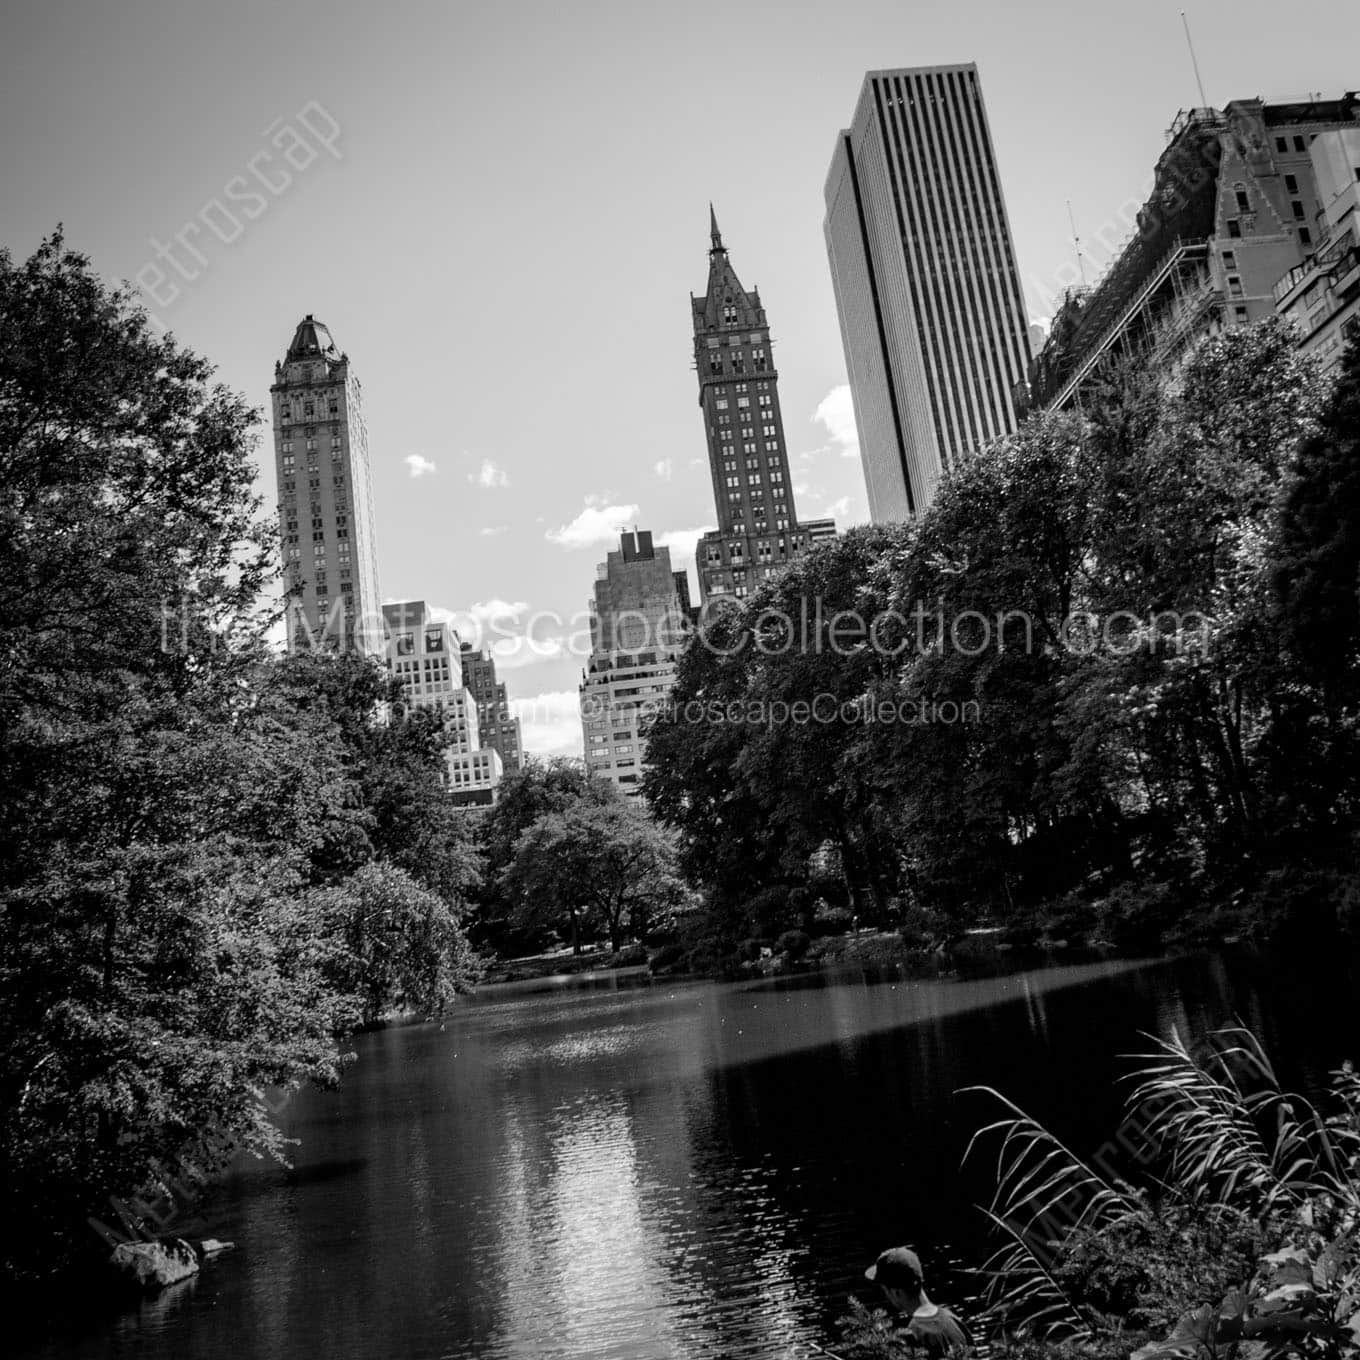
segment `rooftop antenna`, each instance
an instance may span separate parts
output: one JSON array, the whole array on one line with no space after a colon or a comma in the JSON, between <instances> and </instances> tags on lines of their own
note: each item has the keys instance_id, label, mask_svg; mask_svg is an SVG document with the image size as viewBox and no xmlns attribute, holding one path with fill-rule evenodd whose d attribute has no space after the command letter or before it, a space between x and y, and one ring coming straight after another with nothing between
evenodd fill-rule
<instances>
[{"instance_id":1,"label":"rooftop antenna","mask_svg":"<svg viewBox=\"0 0 1360 1360\"><path fill-rule=\"evenodd\" d=\"M1186 13L1183 9L1181 15L1187 44L1196 80L1202 107L1205 108L1209 107L1205 94Z\"/></svg>"},{"instance_id":2,"label":"rooftop antenna","mask_svg":"<svg viewBox=\"0 0 1360 1360\"><path fill-rule=\"evenodd\" d=\"M1080 239L1076 226L1070 198L1067 202L1068 212L1080 275L1083 288L1087 285Z\"/></svg>"}]
</instances>

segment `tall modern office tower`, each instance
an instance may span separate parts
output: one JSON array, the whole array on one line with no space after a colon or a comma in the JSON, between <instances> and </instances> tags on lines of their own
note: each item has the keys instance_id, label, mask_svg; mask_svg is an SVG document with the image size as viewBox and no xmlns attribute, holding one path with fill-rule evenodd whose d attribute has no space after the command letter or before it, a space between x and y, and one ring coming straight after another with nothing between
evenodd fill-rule
<instances>
[{"instance_id":1,"label":"tall modern office tower","mask_svg":"<svg viewBox=\"0 0 1360 1360\"><path fill-rule=\"evenodd\" d=\"M754 582L795 557L813 538L835 533L830 520L799 524L795 512L769 327L757 289L745 290L733 269L711 208L709 275L705 295L691 298L695 358L719 528L703 537L696 554L702 600L727 595L745 597Z\"/></svg>"},{"instance_id":2,"label":"tall modern office tower","mask_svg":"<svg viewBox=\"0 0 1360 1360\"><path fill-rule=\"evenodd\" d=\"M308 314L297 328L284 360L276 365L272 397L285 586L293 592L287 612L288 646L356 647L375 654L382 650L382 628L367 431L363 417L360 386L347 356L338 350L326 326Z\"/></svg>"},{"instance_id":3,"label":"tall modern office tower","mask_svg":"<svg viewBox=\"0 0 1360 1360\"><path fill-rule=\"evenodd\" d=\"M873 521L907 520L929 505L944 469L995 437L1015 430L1017 390L1026 377L1030 346L1018 272L976 66L969 64L868 72L851 126L839 134L826 186L825 232Z\"/></svg>"},{"instance_id":4,"label":"tall modern office tower","mask_svg":"<svg viewBox=\"0 0 1360 1360\"><path fill-rule=\"evenodd\" d=\"M687 572L673 570L668 548L654 546L650 531L621 534L620 549L608 552L607 561L599 566L591 607L592 652L579 691L586 761L591 773L610 779L627 795L636 796L650 708L664 700L673 685L688 618Z\"/></svg>"},{"instance_id":5,"label":"tall modern office tower","mask_svg":"<svg viewBox=\"0 0 1360 1360\"><path fill-rule=\"evenodd\" d=\"M462 668L465 684L475 703L483 746L495 749L499 754L507 771L519 770L523 764L521 719L511 714L506 685L498 680L494 657L464 642L462 646Z\"/></svg>"}]
</instances>

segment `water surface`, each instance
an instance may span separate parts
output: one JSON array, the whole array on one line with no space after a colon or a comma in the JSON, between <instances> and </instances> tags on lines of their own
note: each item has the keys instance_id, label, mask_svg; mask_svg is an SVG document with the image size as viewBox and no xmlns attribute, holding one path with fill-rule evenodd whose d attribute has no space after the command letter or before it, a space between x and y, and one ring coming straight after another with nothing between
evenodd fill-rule
<instances>
[{"instance_id":1,"label":"water surface","mask_svg":"<svg viewBox=\"0 0 1360 1360\"><path fill-rule=\"evenodd\" d=\"M810 1357L813 1341L835 1346L835 1320L879 1249L903 1241L918 1245L935 1296L965 1301L991 1244L975 1204L987 1197L989 1166L959 1161L971 1131L995 1111L963 1086L995 1085L1089 1151L1114 1130L1122 1097L1113 1081L1144 1031L1200 1035L1240 1014L1264 1035L1293 1079L1313 1088L1360 1037L1350 996L1261 966L1187 960L1072 964L988 979L930 982L856 976L739 984L567 984L544 991L492 988L445 1023L365 1035L340 1091L297 1095L279 1118L297 1145L294 1171L247 1161L205 1205L191 1230L238 1243L193 1280L118 1318L55 1321L55 1335L31 1354L60 1358L115 1354L195 1360L373 1360L377 1357L519 1360Z\"/></svg>"}]
</instances>

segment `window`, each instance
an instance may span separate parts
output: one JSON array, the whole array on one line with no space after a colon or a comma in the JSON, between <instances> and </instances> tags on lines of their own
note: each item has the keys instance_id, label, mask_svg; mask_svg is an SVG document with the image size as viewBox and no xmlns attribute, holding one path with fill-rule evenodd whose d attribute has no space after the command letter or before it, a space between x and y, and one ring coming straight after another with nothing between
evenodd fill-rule
<instances>
[{"instance_id":1,"label":"window","mask_svg":"<svg viewBox=\"0 0 1360 1360\"><path fill-rule=\"evenodd\" d=\"M1291 209L1295 220L1303 220L1305 216L1304 206L1302 201L1296 199L1291 202Z\"/></svg>"},{"instance_id":2,"label":"window","mask_svg":"<svg viewBox=\"0 0 1360 1360\"><path fill-rule=\"evenodd\" d=\"M767 359L763 348L755 348L752 353L752 359L753 369L758 372L762 372L767 370Z\"/></svg>"},{"instance_id":3,"label":"window","mask_svg":"<svg viewBox=\"0 0 1360 1360\"><path fill-rule=\"evenodd\" d=\"M1304 137L1296 134L1293 138L1294 151L1301 153L1306 150L1306 146Z\"/></svg>"},{"instance_id":4,"label":"window","mask_svg":"<svg viewBox=\"0 0 1360 1360\"><path fill-rule=\"evenodd\" d=\"M1309 229L1305 226L1298 227L1298 234L1301 245L1311 245L1311 234Z\"/></svg>"},{"instance_id":5,"label":"window","mask_svg":"<svg viewBox=\"0 0 1360 1360\"><path fill-rule=\"evenodd\" d=\"M1227 220L1227 225L1228 233L1231 238L1241 238L1241 228L1240 223L1236 218Z\"/></svg>"},{"instance_id":6,"label":"window","mask_svg":"<svg viewBox=\"0 0 1360 1360\"><path fill-rule=\"evenodd\" d=\"M746 396L737 397L737 408L742 409L749 408L750 404L750 398Z\"/></svg>"},{"instance_id":7,"label":"window","mask_svg":"<svg viewBox=\"0 0 1360 1360\"><path fill-rule=\"evenodd\" d=\"M1233 269L1236 267L1235 258L1235 253L1230 250L1225 250L1222 255L1222 260L1223 264L1226 269Z\"/></svg>"},{"instance_id":8,"label":"window","mask_svg":"<svg viewBox=\"0 0 1360 1360\"><path fill-rule=\"evenodd\" d=\"M720 411L724 411L728 409L729 403L724 397L716 401L715 406L716 410Z\"/></svg>"},{"instance_id":9,"label":"window","mask_svg":"<svg viewBox=\"0 0 1360 1360\"><path fill-rule=\"evenodd\" d=\"M721 355L715 352L710 354L709 359L709 367L710 375L714 375L721 376L723 369Z\"/></svg>"},{"instance_id":10,"label":"window","mask_svg":"<svg viewBox=\"0 0 1360 1360\"><path fill-rule=\"evenodd\" d=\"M737 323L737 309L735 305L728 304L723 307L723 323L727 325L732 325Z\"/></svg>"},{"instance_id":11,"label":"window","mask_svg":"<svg viewBox=\"0 0 1360 1360\"><path fill-rule=\"evenodd\" d=\"M766 437L773 437L776 433L776 427L772 424L767 424L762 426L762 434Z\"/></svg>"},{"instance_id":12,"label":"window","mask_svg":"<svg viewBox=\"0 0 1360 1360\"><path fill-rule=\"evenodd\" d=\"M758 397L758 405L762 407L769 407L772 403L772 397L768 394L764 394Z\"/></svg>"},{"instance_id":13,"label":"window","mask_svg":"<svg viewBox=\"0 0 1360 1360\"><path fill-rule=\"evenodd\" d=\"M744 426L741 431L742 438L748 440L754 437L754 427L750 426Z\"/></svg>"},{"instance_id":14,"label":"window","mask_svg":"<svg viewBox=\"0 0 1360 1360\"><path fill-rule=\"evenodd\" d=\"M1277 136L1274 140L1277 153L1287 153L1288 149L1288 142L1286 138Z\"/></svg>"},{"instance_id":15,"label":"window","mask_svg":"<svg viewBox=\"0 0 1360 1360\"><path fill-rule=\"evenodd\" d=\"M1235 188L1235 198L1237 210L1241 215L1251 211L1250 200L1244 186L1238 184Z\"/></svg>"},{"instance_id":16,"label":"window","mask_svg":"<svg viewBox=\"0 0 1360 1360\"><path fill-rule=\"evenodd\" d=\"M1230 295L1234 297L1241 297L1243 293L1241 278L1237 275L1233 275L1228 277L1227 281Z\"/></svg>"},{"instance_id":17,"label":"window","mask_svg":"<svg viewBox=\"0 0 1360 1360\"><path fill-rule=\"evenodd\" d=\"M757 447L754 441L743 443L743 451L749 455L757 452Z\"/></svg>"},{"instance_id":18,"label":"window","mask_svg":"<svg viewBox=\"0 0 1360 1360\"><path fill-rule=\"evenodd\" d=\"M1297 179L1295 175L1288 174L1284 176L1284 182L1286 190L1289 194L1298 194L1298 188Z\"/></svg>"},{"instance_id":19,"label":"window","mask_svg":"<svg viewBox=\"0 0 1360 1360\"><path fill-rule=\"evenodd\" d=\"M1243 323L1248 320L1248 309L1244 306L1239 305L1234 308L1234 313L1236 321Z\"/></svg>"}]
</instances>

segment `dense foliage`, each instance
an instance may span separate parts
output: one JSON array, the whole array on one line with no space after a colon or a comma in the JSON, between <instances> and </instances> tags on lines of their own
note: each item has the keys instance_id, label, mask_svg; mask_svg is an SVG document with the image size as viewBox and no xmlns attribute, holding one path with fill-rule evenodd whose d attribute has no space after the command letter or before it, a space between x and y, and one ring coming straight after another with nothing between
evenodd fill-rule
<instances>
[{"instance_id":1,"label":"dense foliage","mask_svg":"<svg viewBox=\"0 0 1360 1360\"><path fill-rule=\"evenodd\" d=\"M376 665L357 656L274 656L257 606L272 576L273 536L252 493L254 412L212 380L208 364L152 331L128 295L107 288L56 236L24 264L0 253L0 1161L6 1271L23 1276L100 1245L84 1220L110 1211L107 1198L150 1194L184 1162L184 1148L210 1130L220 1142L278 1154L282 1144L261 1092L338 1078L347 1031L393 1006L435 1011L470 977L459 920L477 872L475 851L441 795L438 724L382 713L388 685Z\"/></svg>"},{"instance_id":2,"label":"dense foliage","mask_svg":"<svg viewBox=\"0 0 1360 1360\"><path fill-rule=\"evenodd\" d=\"M676 873L673 840L645 811L617 800L598 805L582 799L570 808L546 813L523 830L504 881L520 929L537 924L561 925L578 953L583 932L603 933L616 953L626 936L642 937L684 898L684 885Z\"/></svg>"},{"instance_id":3,"label":"dense foliage","mask_svg":"<svg viewBox=\"0 0 1360 1360\"><path fill-rule=\"evenodd\" d=\"M1355 866L1360 692L1360 355L1353 346L1334 391L1318 378L1284 326L1269 323L1208 339L1166 383L1127 371L1082 413L1038 413L1016 434L954 468L929 510L912 525L854 529L794 562L700 631L683 659L671 703L651 727L644 790L657 813L679 831L684 870L705 888L711 926L733 944L800 923L799 890L829 853L841 863L856 916L896 926L925 913L936 936L994 920L1022 939L1046 935L1142 948L1175 937L1271 936L1355 928L1360 912Z\"/></svg>"},{"instance_id":4,"label":"dense foliage","mask_svg":"<svg viewBox=\"0 0 1360 1360\"><path fill-rule=\"evenodd\" d=\"M1175 1360L1191 1356L1353 1356L1360 1353L1360 1080L1349 1063L1334 1074L1326 1108L1282 1088L1258 1040L1248 1031L1230 1028L1192 1050L1175 1034L1144 1057L1122 1127L1107 1146L1087 1160L997 1092L1005 1114L974 1137L980 1148L999 1140L997 1190L988 1212L1004 1243L982 1272L989 1281L986 1311L973 1321L989 1338L989 1354L1014 1360L1054 1355L1075 1360ZM889 1315L856 1300L844 1321L845 1355L902 1360L914 1353Z\"/></svg>"}]
</instances>

